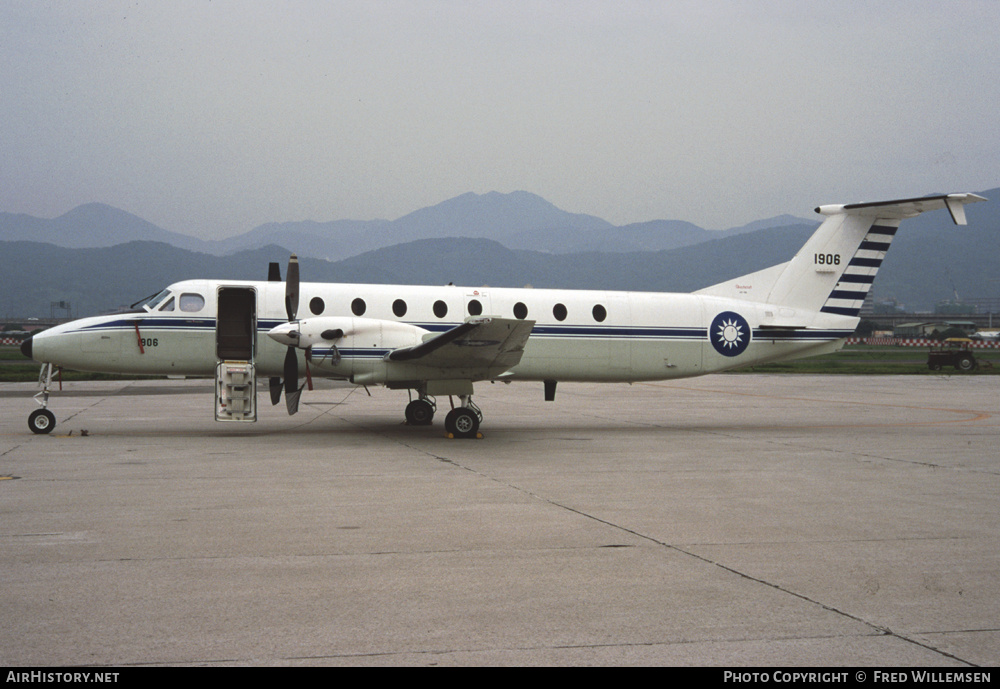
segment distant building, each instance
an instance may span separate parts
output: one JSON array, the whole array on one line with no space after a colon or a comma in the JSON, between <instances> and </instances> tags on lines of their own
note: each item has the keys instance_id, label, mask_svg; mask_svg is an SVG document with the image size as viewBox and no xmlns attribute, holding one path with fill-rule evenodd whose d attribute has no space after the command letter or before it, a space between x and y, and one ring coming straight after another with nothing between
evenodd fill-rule
<instances>
[{"instance_id":1,"label":"distant building","mask_svg":"<svg viewBox=\"0 0 1000 689\"><path fill-rule=\"evenodd\" d=\"M893 329L893 336L901 338L918 338L925 337L930 334L939 327L939 323L927 322L914 322L910 323L904 323L896 324Z\"/></svg>"},{"instance_id":2,"label":"distant building","mask_svg":"<svg viewBox=\"0 0 1000 689\"><path fill-rule=\"evenodd\" d=\"M967 334L975 333L978 329L977 325L971 321L945 321L943 325L946 327L941 329L956 328L963 330Z\"/></svg>"},{"instance_id":3,"label":"distant building","mask_svg":"<svg viewBox=\"0 0 1000 689\"><path fill-rule=\"evenodd\" d=\"M872 314L879 315L890 315L905 312L905 308L894 299L888 298L886 299L880 299L872 304Z\"/></svg>"},{"instance_id":4,"label":"distant building","mask_svg":"<svg viewBox=\"0 0 1000 689\"><path fill-rule=\"evenodd\" d=\"M916 322L896 324L893 329L893 336L903 338L921 338L928 337L935 333L942 333L948 330L955 329L960 330L967 335L976 331L977 327L972 321L937 321L935 322Z\"/></svg>"},{"instance_id":5,"label":"distant building","mask_svg":"<svg viewBox=\"0 0 1000 689\"><path fill-rule=\"evenodd\" d=\"M942 315L971 315L977 312L975 304L972 304L950 300L947 300L936 303L934 313Z\"/></svg>"}]
</instances>

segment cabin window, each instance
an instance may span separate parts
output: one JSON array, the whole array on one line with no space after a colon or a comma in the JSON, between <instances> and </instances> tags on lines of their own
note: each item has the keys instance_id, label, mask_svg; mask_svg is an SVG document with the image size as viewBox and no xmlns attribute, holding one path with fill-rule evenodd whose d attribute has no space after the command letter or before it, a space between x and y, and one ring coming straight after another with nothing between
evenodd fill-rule
<instances>
[{"instance_id":1,"label":"cabin window","mask_svg":"<svg viewBox=\"0 0 1000 689\"><path fill-rule=\"evenodd\" d=\"M171 297L157 310L165 312L170 312L174 311L175 305L175 297Z\"/></svg>"},{"instance_id":2,"label":"cabin window","mask_svg":"<svg viewBox=\"0 0 1000 689\"><path fill-rule=\"evenodd\" d=\"M558 321L562 321L566 319L567 315L567 310L566 306L558 302L553 308L553 315Z\"/></svg>"},{"instance_id":3,"label":"cabin window","mask_svg":"<svg viewBox=\"0 0 1000 689\"><path fill-rule=\"evenodd\" d=\"M433 305L433 312L435 316L439 318L443 318L447 315L448 309L447 304L441 300L437 300Z\"/></svg>"},{"instance_id":4,"label":"cabin window","mask_svg":"<svg viewBox=\"0 0 1000 689\"><path fill-rule=\"evenodd\" d=\"M406 314L407 310L407 306L404 300L400 299L396 299L392 304L392 308L394 315L401 318Z\"/></svg>"},{"instance_id":5,"label":"cabin window","mask_svg":"<svg viewBox=\"0 0 1000 689\"><path fill-rule=\"evenodd\" d=\"M478 300L472 299L468 304L468 310L469 314L473 316L477 316L481 315L483 310L482 305Z\"/></svg>"},{"instance_id":6,"label":"cabin window","mask_svg":"<svg viewBox=\"0 0 1000 689\"><path fill-rule=\"evenodd\" d=\"M366 311L366 304L364 300L360 298L357 298L352 301L351 307L352 313L356 316L362 316Z\"/></svg>"},{"instance_id":7,"label":"cabin window","mask_svg":"<svg viewBox=\"0 0 1000 689\"><path fill-rule=\"evenodd\" d=\"M202 295L194 293L185 293L180 296L179 303L180 310L186 312L197 312L202 310L205 305L205 300Z\"/></svg>"},{"instance_id":8,"label":"cabin window","mask_svg":"<svg viewBox=\"0 0 1000 689\"><path fill-rule=\"evenodd\" d=\"M310 310L313 315L320 315L324 312L325 308L325 303L323 299L318 297L315 297L310 300L309 305Z\"/></svg>"},{"instance_id":9,"label":"cabin window","mask_svg":"<svg viewBox=\"0 0 1000 689\"><path fill-rule=\"evenodd\" d=\"M594 306L592 312L594 320L598 322L602 322L606 319L607 315L607 311L603 305L598 304Z\"/></svg>"},{"instance_id":10,"label":"cabin window","mask_svg":"<svg viewBox=\"0 0 1000 689\"><path fill-rule=\"evenodd\" d=\"M516 319L525 319L528 313L528 309L526 305L521 302L517 302L513 308L513 313Z\"/></svg>"}]
</instances>

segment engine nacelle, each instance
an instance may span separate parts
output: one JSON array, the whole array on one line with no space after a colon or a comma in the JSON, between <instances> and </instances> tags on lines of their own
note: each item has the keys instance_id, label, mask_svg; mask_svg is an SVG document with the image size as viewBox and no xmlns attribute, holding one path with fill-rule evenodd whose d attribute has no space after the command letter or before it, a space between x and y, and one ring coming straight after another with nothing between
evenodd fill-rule
<instances>
[{"instance_id":1,"label":"engine nacelle","mask_svg":"<svg viewBox=\"0 0 1000 689\"><path fill-rule=\"evenodd\" d=\"M271 338L282 344L312 351L313 364L335 366L340 363L342 353L351 357L361 352L381 355L396 348L418 345L431 333L426 329L400 322L377 319L349 317L315 317L283 324L274 328L268 333Z\"/></svg>"}]
</instances>

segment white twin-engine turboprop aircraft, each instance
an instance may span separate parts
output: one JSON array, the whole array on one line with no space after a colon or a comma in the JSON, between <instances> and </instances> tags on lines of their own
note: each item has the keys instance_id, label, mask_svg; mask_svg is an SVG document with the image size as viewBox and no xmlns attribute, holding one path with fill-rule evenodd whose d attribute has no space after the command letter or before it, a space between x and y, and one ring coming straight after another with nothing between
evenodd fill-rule
<instances>
[{"instance_id":1,"label":"white twin-engine turboprop aircraft","mask_svg":"<svg viewBox=\"0 0 1000 689\"><path fill-rule=\"evenodd\" d=\"M215 416L218 421L256 421L256 377L268 377L272 403L277 404L284 389L289 414L297 412L302 372L354 383L415 391L404 412L410 425L429 425L436 410L435 396L458 397L461 403L447 414L444 426L453 437L477 437L482 415L472 400L474 383L482 381L544 381L545 399L553 400L557 381L633 382L689 377L738 367L835 351L857 326L859 311L901 221L929 210L947 208L956 224L966 224L964 205L986 199L967 193L870 203L822 206L815 210L827 218L791 261L688 294L530 289L300 283L297 259L292 256L283 286L275 263L266 282L192 280L173 284L129 313L80 319L43 331L24 343L21 351L42 364L43 391L36 396L41 408L30 414L29 427L36 433L50 433L56 422L47 405L54 366L86 371L216 377Z\"/></svg>"}]
</instances>

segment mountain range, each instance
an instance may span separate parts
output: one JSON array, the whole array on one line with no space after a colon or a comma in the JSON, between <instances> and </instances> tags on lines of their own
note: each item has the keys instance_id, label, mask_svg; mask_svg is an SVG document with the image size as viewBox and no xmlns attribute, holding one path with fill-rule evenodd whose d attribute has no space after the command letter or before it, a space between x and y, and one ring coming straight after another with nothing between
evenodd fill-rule
<instances>
[{"instance_id":1,"label":"mountain range","mask_svg":"<svg viewBox=\"0 0 1000 689\"><path fill-rule=\"evenodd\" d=\"M724 231L706 230L686 221L661 220L617 226L594 216L565 212L536 194L520 191L507 194L492 192L480 195L468 193L408 214L396 220L352 220L277 222L264 224L245 233L223 240L205 240L164 229L128 212L98 202L82 205L55 219L44 219L22 214L0 213L0 241L38 241L68 248L108 247L131 241L156 241L197 252L223 256L272 244L297 249L301 254L329 260L340 260L376 249L423 239L455 237L488 238L510 248L562 253L587 251L626 252L669 249L765 228L817 222L784 215Z\"/></svg>"},{"instance_id":2,"label":"mountain range","mask_svg":"<svg viewBox=\"0 0 1000 689\"><path fill-rule=\"evenodd\" d=\"M268 262L286 263L289 252L299 253L304 281L313 281L554 287L654 291L690 291L790 259L819 223L784 215L724 231L706 230L682 221L654 221L617 227L593 216L567 213L531 193L465 195L391 221L294 222L263 225L241 236L212 243L159 228L136 216L103 204L86 204L52 221L0 212L0 317L48 316L52 301L70 301L74 316L90 315L121 307L176 281L190 278L265 279ZM952 295L996 297L1000 291L1000 188L979 193L993 202L968 206L969 227L954 227L946 213L925 214L905 223L875 283L876 298L893 297L913 309L925 309Z\"/></svg>"}]
</instances>

